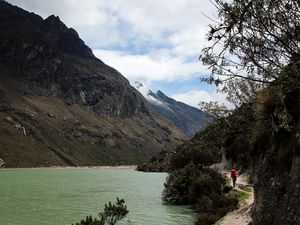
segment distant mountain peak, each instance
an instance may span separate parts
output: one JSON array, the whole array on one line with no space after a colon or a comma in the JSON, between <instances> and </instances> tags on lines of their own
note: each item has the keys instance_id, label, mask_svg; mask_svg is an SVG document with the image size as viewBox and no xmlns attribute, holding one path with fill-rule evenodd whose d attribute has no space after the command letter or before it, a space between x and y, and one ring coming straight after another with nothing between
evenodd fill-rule
<instances>
[{"instance_id":1,"label":"distant mountain peak","mask_svg":"<svg viewBox=\"0 0 300 225\"><path fill-rule=\"evenodd\" d=\"M158 90L156 94L161 97L168 97L160 90Z\"/></svg>"},{"instance_id":2,"label":"distant mountain peak","mask_svg":"<svg viewBox=\"0 0 300 225\"><path fill-rule=\"evenodd\" d=\"M160 98L167 102L171 103L172 105L174 102L178 102L177 101L169 97L161 91L159 90L158 90L156 95Z\"/></svg>"},{"instance_id":3,"label":"distant mountain peak","mask_svg":"<svg viewBox=\"0 0 300 225\"><path fill-rule=\"evenodd\" d=\"M160 90L157 91L156 94L147 87L140 82L134 82L134 86L149 102L153 109L169 120L173 122L173 124L183 131L185 135L191 137L197 132L205 126L207 122L204 113L198 109L181 102L176 101L176 100L169 97Z\"/></svg>"},{"instance_id":4,"label":"distant mountain peak","mask_svg":"<svg viewBox=\"0 0 300 225\"><path fill-rule=\"evenodd\" d=\"M43 21L45 26L47 30L45 30L45 35L52 41L56 44L58 48L66 53L75 55L81 57L94 59L95 57L93 54L92 50L85 44L83 40L81 40L78 34L73 28L69 28L62 22L58 16L52 15L51 15Z\"/></svg>"},{"instance_id":5,"label":"distant mountain peak","mask_svg":"<svg viewBox=\"0 0 300 225\"><path fill-rule=\"evenodd\" d=\"M136 81L132 86L137 90L147 99L148 99L150 93L150 89L144 85L140 82Z\"/></svg>"}]
</instances>

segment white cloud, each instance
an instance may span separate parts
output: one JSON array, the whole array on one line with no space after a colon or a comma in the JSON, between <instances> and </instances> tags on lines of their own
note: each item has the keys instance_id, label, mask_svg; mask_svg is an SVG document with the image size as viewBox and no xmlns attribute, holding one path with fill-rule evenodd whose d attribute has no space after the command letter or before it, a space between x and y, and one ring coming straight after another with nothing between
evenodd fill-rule
<instances>
[{"instance_id":1,"label":"white cloud","mask_svg":"<svg viewBox=\"0 0 300 225\"><path fill-rule=\"evenodd\" d=\"M112 66L122 73L128 79L133 82L138 80L142 80L148 83L152 81L170 81L186 79L190 79L195 75L205 71L198 60L190 61L188 62L183 59L184 58L173 56L163 51L154 51L148 54L142 55L137 55L129 54L125 52L104 50L102 49L94 49L93 51L95 55L106 63Z\"/></svg>"},{"instance_id":2,"label":"white cloud","mask_svg":"<svg viewBox=\"0 0 300 225\"><path fill-rule=\"evenodd\" d=\"M195 24L204 24L207 22L207 18L202 16L201 11L205 10L210 14L214 9L208 2L195 0L163 0L165 1L157 0L142 0L142 4L140 0L133 0L129 3L123 0L118 0L119 9L118 13L121 18L131 24L134 28L136 32L142 34L143 38L148 38L154 40L161 40L158 38L164 38L166 32L177 32L180 30Z\"/></svg>"},{"instance_id":3,"label":"white cloud","mask_svg":"<svg viewBox=\"0 0 300 225\"><path fill-rule=\"evenodd\" d=\"M205 38L205 34L207 33L208 29L207 27L203 27L203 25L199 24L201 25L195 24L197 25L193 25L184 28L170 36L169 41L172 45L173 46L172 51L174 54L185 57L192 56L199 56L201 52L201 50L207 42Z\"/></svg>"},{"instance_id":4,"label":"white cloud","mask_svg":"<svg viewBox=\"0 0 300 225\"><path fill-rule=\"evenodd\" d=\"M49 0L45 1L37 0L28 0L24 1L14 0L7 0L27 10L36 12L45 18L52 14L58 15L67 26L74 27L83 38L90 44L95 45L89 47L103 47L131 45L140 48L148 44L169 45L170 49L174 49L182 54L185 52L189 55L191 50L198 55L200 49L198 43L204 39L207 28L207 24L211 22L202 12L213 18L216 10L209 1L189 0L142 0L144 1L136 0L84 0L86 1L78 0ZM192 45L197 47L185 48ZM185 51L180 50L185 49Z\"/></svg>"},{"instance_id":5,"label":"white cloud","mask_svg":"<svg viewBox=\"0 0 300 225\"><path fill-rule=\"evenodd\" d=\"M234 108L234 107L231 103L226 100L226 95L222 93L216 92L206 92L208 91L194 89L184 93L181 93L173 95L172 98L176 99L178 101L184 102L188 104L197 108L199 108L198 104L202 101L207 102L211 101L215 101L219 103L224 104L229 108Z\"/></svg>"},{"instance_id":6,"label":"white cloud","mask_svg":"<svg viewBox=\"0 0 300 225\"><path fill-rule=\"evenodd\" d=\"M108 8L105 0L84 0L86 1L78 0L60 0L59 2L56 0L49 0L45 1L37 0L29 0L25 1L13 0L8 0L9 3L15 4L29 11L32 11L40 15L45 18L53 14L59 16L66 25L74 27L84 25L93 25L106 24L109 20L110 24L115 22L116 17L108 11Z\"/></svg>"}]
</instances>

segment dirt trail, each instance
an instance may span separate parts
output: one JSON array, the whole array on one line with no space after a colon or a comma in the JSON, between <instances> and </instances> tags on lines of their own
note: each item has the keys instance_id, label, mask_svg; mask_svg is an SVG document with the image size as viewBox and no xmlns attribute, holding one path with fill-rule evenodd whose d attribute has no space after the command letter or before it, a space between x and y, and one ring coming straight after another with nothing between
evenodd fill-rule
<instances>
[{"instance_id":1,"label":"dirt trail","mask_svg":"<svg viewBox=\"0 0 300 225\"><path fill-rule=\"evenodd\" d=\"M251 222L250 211L254 201L254 197L253 190L251 187L252 191L251 192L249 197L244 204L240 206L240 208L228 214L216 224L221 225L247 225ZM238 187L239 184L246 185L248 184L247 179L247 177L243 175L242 175L238 177L237 181L237 185L236 189L240 190L238 191L244 191L240 189Z\"/></svg>"}]
</instances>

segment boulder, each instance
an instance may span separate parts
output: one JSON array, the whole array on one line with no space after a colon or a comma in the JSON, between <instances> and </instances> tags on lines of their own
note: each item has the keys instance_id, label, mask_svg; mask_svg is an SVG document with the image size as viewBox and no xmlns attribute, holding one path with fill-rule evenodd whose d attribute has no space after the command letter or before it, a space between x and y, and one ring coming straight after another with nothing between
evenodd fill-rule
<instances>
[{"instance_id":1,"label":"boulder","mask_svg":"<svg viewBox=\"0 0 300 225\"><path fill-rule=\"evenodd\" d=\"M0 168L4 168L6 166L5 162L1 157L0 159Z\"/></svg>"}]
</instances>

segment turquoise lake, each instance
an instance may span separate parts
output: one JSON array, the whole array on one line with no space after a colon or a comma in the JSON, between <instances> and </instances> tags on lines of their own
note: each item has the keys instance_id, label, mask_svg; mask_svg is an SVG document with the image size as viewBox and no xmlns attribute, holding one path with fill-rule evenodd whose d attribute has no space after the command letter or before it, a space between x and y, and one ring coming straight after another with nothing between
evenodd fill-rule
<instances>
[{"instance_id":1,"label":"turquoise lake","mask_svg":"<svg viewBox=\"0 0 300 225\"><path fill-rule=\"evenodd\" d=\"M131 168L44 168L40 169L10 169L0 170L0 225L70 225L79 221L88 215L97 216L98 212L104 208L104 204L110 201L115 202L116 197L125 199L126 204L129 211L128 215L120 225L127 224L126 220L130 220L133 225L193 225L194 219L194 215L189 207L181 206L172 206L162 204L161 195L166 174L162 173L146 173L138 172Z\"/></svg>"}]
</instances>

